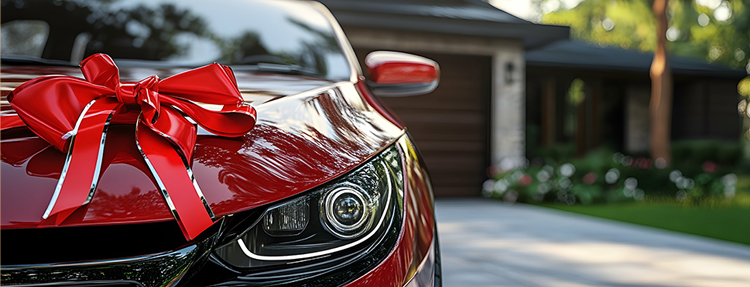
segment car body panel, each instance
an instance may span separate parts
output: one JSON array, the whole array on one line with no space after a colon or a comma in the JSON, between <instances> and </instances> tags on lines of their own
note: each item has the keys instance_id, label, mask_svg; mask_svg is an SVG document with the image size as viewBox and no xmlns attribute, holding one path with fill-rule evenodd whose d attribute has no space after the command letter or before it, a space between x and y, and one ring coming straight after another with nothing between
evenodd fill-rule
<instances>
[{"instance_id":1,"label":"car body panel","mask_svg":"<svg viewBox=\"0 0 750 287\"><path fill-rule=\"evenodd\" d=\"M399 137L404 132L366 103L354 83L342 82L280 98L257 105L258 123L251 132L239 139L214 136L205 132L199 133L192 166L195 177L215 215L220 216L247 210L291 196L333 179L365 161ZM118 126L109 133L104 156L105 168L90 204L74 213L62 226L70 226L164 221L173 219L134 143L132 127ZM37 227L53 192L66 156L34 136L29 135L21 138L7 137L3 139L2 173L6 176L12 175L13 180L2 181L2 228L20 228Z\"/></svg>"},{"instance_id":2,"label":"car body panel","mask_svg":"<svg viewBox=\"0 0 750 287\"><path fill-rule=\"evenodd\" d=\"M362 286L399 286L406 285L415 274L419 271L423 261L427 260L434 247L432 244L435 237L435 223L432 193L429 176L424 164L421 160L418 152L410 139L404 136L399 143L404 150L405 174L405 194L404 199L405 213L403 226L399 240L391 254L379 265L365 275L346 285L347 287ZM428 272L432 270L424 270Z\"/></svg>"}]
</instances>

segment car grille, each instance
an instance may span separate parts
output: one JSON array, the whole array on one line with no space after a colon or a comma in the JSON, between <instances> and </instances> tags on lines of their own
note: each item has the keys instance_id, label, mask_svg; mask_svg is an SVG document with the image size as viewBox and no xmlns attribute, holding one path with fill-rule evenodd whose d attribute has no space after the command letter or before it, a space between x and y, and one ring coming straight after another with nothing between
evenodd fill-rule
<instances>
[{"instance_id":1,"label":"car grille","mask_svg":"<svg viewBox=\"0 0 750 287\"><path fill-rule=\"evenodd\" d=\"M8 264L3 253L3 262L0 280L0 285L44 286L171 286L179 282L192 267L205 261L217 236L215 233L208 233L213 235L199 238L192 242L170 251L132 257L120 257L120 259L92 260L75 262L57 263ZM12 245L6 245L6 235L4 230L3 252L14 249ZM127 246L110 245L110 249L127 248ZM79 250L83 253L91 253L84 248ZM35 253L34 249L24 250L29 253ZM159 237L153 237L152 241L159 241ZM13 259L17 262L24 260L17 258ZM50 238L49 242L54 242L55 238Z\"/></svg>"}]
</instances>

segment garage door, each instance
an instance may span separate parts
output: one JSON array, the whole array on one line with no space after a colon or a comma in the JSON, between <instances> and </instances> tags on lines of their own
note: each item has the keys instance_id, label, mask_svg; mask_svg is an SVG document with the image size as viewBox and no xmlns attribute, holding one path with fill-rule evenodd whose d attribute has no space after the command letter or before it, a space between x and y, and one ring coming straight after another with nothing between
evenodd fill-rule
<instances>
[{"instance_id":1,"label":"garage door","mask_svg":"<svg viewBox=\"0 0 750 287\"><path fill-rule=\"evenodd\" d=\"M441 80L438 88L430 94L418 96L395 98L381 98L381 100L403 120L422 154L429 170L436 196L478 196L481 190L481 184L486 178L486 170L489 165L489 114L491 87L491 57L435 54L413 53L430 58L438 62L441 68ZM364 69L363 58L372 50L355 50Z\"/></svg>"}]
</instances>

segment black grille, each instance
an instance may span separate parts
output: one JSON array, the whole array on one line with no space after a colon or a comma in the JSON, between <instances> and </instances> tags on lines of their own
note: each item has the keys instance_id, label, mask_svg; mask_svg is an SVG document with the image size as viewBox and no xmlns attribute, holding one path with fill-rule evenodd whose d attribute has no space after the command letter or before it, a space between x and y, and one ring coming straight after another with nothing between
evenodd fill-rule
<instances>
[{"instance_id":1,"label":"black grille","mask_svg":"<svg viewBox=\"0 0 750 287\"><path fill-rule=\"evenodd\" d=\"M7 229L2 231L2 262L3 266L15 265L61 263L83 261L91 261L131 257L168 251L177 249L187 243L175 221L168 222L124 225L115 225L91 227L65 227L22 229Z\"/></svg>"},{"instance_id":2,"label":"black grille","mask_svg":"<svg viewBox=\"0 0 750 287\"><path fill-rule=\"evenodd\" d=\"M15 286L30 287L54 287L61 286L84 287L143 287L143 285L136 282L112 281L85 282L74 282L66 281L68 282L49 283L41 284L19 285Z\"/></svg>"}]
</instances>

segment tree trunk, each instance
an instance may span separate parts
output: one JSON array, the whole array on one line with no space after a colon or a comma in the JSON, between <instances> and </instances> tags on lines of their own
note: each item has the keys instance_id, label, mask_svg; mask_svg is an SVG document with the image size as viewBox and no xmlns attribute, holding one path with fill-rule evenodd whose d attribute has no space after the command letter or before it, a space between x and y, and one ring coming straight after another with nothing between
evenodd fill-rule
<instances>
[{"instance_id":1,"label":"tree trunk","mask_svg":"<svg viewBox=\"0 0 750 287\"><path fill-rule=\"evenodd\" d=\"M657 45L650 71L652 83L652 92L650 104L650 137L651 155L653 160L664 159L667 165L671 164L672 159L671 156L670 139L671 129L672 93L673 87L671 70L667 61L667 52L666 47L667 43L666 34L668 24L667 19L667 6L668 0L654 0L653 9L657 22Z\"/></svg>"}]
</instances>

